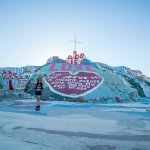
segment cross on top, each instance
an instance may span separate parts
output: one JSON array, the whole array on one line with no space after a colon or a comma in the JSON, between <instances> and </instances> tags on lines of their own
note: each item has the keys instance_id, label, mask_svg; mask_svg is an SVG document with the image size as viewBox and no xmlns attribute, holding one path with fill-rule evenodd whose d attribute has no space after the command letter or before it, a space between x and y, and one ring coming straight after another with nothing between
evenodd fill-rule
<instances>
[{"instance_id":1,"label":"cross on top","mask_svg":"<svg viewBox=\"0 0 150 150\"><path fill-rule=\"evenodd\" d=\"M76 35L75 37L75 41L68 41L71 42L75 43L74 53L75 52L76 54L76 44L79 43L84 43L82 42L76 41Z\"/></svg>"}]
</instances>

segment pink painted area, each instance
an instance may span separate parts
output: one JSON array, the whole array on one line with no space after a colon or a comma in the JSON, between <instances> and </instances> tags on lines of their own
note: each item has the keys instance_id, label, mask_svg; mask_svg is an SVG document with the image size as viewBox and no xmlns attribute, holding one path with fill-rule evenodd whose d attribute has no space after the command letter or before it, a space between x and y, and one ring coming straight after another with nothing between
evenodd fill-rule
<instances>
[{"instance_id":1,"label":"pink painted area","mask_svg":"<svg viewBox=\"0 0 150 150\"><path fill-rule=\"evenodd\" d=\"M50 64L49 71L57 71L59 70L55 68L56 64L56 62L53 62Z\"/></svg>"},{"instance_id":2,"label":"pink painted area","mask_svg":"<svg viewBox=\"0 0 150 150\"><path fill-rule=\"evenodd\" d=\"M80 58L84 58L85 57L84 53L81 53L80 56Z\"/></svg>"},{"instance_id":3,"label":"pink painted area","mask_svg":"<svg viewBox=\"0 0 150 150\"><path fill-rule=\"evenodd\" d=\"M72 74L69 72L55 72L53 73L48 75L45 80L49 87L52 91L61 95L66 96L75 97L82 96L88 93L93 91L94 90L99 87L99 86L103 81L102 77L93 72L79 72L76 74Z\"/></svg>"},{"instance_id":4,"label":"pink painted area","mask_svg":"<svg viewBox=\"0 0 150 150\"><path fill-rule=\"evenodd\" d=\"M88 71L92 71L92 66L88 65L86 65L87 72Z\"/></svg>"},{"instance_id":5,"label":"pink painted area","mask_svg":"<svg viewBox=\"0 0 150 150\"><path fill-rule=\"evenodd\" d=\"M80 53L82 54L73 54L73 56L71 55L68 56L68 62L74 64L80 64L82 60L82 59L86 58L85 57L84 53Z\"/></svg>"},{"instance_id":6,"label":"pink painted area","mask_svg":"<svg viewBox=\"0 0 150 150\"><path fill-rule=\"evenodd\" d=\"M90 71L91 72L93 68L92 67L91 65L85 65L74 63L75 64L67 63L62 63L60 67L59 67L55 64L58 64L56 62L52 62L50 65L49 69L47 70L52 71L71 71L73 67L77 70L75 71L80 71L84 69L87 71Z\"/></svg>"},{"instance_id":7,"label":"pink painted area","mask_svg":"<svg viewBox=\"0 0 150 150\"><path fill-rule=\"evenodd\" d=\"M74 64L74 65L77 71L78 69L79 71L82 70L83 66L82 64Z\"/></svg>"},{"instance_id":8,"label":"pink painted area","mask_svg":"<svg viewBox=\"0 0 150 150\"><path fill-rule=\"evenodd\" d=\"M78 59L75 59L74 62L74 64L78 64Z\"/></svg>"},{"instance_id":9,"label":"pink painted area","mask_svg":"<svg viewBox=\"0 0 150 150\"><path fill-rule=\"evenodd\" d=\"M62 65L61 70L64 71L70 71L72 68L72 64L68 63L62 63Z\"/></svg>"}]
</instances>

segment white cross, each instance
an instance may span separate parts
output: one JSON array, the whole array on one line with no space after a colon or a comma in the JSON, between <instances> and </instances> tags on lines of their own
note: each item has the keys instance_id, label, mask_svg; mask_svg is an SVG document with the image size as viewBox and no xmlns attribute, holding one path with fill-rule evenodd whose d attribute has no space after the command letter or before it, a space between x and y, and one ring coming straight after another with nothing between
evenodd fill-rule
<instances>
[{"instance_id":1,"label":"white cross","mask_svg":"<svg viewBox=\"0 0 150 150\"><path fill-rule=\"evenodd\" d=\"M82 43L84 42L80 42L76 41L76 35L75 37L75 41L68 41L71 42L75 43L75 47L74 51L76 51L76 44L78 43Z\"/></svg>"}]
</instances>

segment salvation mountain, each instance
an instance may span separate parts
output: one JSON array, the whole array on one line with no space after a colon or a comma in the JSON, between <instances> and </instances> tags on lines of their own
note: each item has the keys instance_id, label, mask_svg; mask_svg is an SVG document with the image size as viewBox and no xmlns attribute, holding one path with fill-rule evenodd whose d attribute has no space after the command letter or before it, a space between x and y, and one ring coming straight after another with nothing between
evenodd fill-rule
<instances>
[{"instance_id":1,"label":"salvation mountain","mask_svg":"<svg viewBox=\"0 0 150 150\"><path fill-rule=\"evenodd\" d=\"M66 60L61 59L58 57L52 57L45 65L41 66L36 69L26 85L25 90L29 94L34 95L35 82L37 78L42 78L44 83L43 87L44 87L42 98L44 100L50 99L53 100L76 101L83 102L89 102L91 101L103 103L111 103L116 102L120 103L125 102L137 101L141 98L150 98L150 79L142 74L142 72L136 70L132 70L129 68L123 66L119 67L112 67L103 63L93 62L85 58L81 60L79 64L77 63L71 63Z\"/></svg>"}]
</instances>

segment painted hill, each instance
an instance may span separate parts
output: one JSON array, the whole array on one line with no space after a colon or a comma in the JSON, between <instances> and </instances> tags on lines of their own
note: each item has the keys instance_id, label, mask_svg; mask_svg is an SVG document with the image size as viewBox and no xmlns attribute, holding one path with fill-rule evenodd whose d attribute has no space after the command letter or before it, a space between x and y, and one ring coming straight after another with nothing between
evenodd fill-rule
<instances>
[{"instance_id":1,"label":"painted hill","mask_svg":"<svg viewBox=\"0 0 150 150\"><path fill-rule=\"evenodd\" d=\"M50 99L55 100L74 101L87 102L93 101L95 102L106 103L119 102L117 103L126 102L137 101L141 97L145 97L150 98L150 79L143 75L141 71L133 70L124 66L114 67L101 63L97 62L93 62L89 60L84 57L80 62L80 64L75 63L68 63L68 61L60 58L56 56L50 57L45 65L37 67L31 66L24 67L18 68L0 68L0 97L6 97L12 95L19 97L30 97L30 95L34 96L34 92L35 82L38 77L43 78L44 87L42 99L46 100ZM23 92L25 88L25 93Z\"/></svg>"},{"instance_id":2,"label":"painted hill","mask_svg":"<svg viewBox=\"0 0 150 150\"><path fill-rule=\"evenodd\" d=\"M51 61L40 67L39 67L30 79L26 87L27 92L34 94L34 82L37 78L41 77L45 80L44 85L44 89L42 98L46 100L47 99L61 100L72 101L93 101L106 103L117 102L122 102L135 101L141 97L146 97L150 98L150 83L149 78L143 75L140 71L132 70L126 67L112 67L105 64L91 61L86 58L82 60L80 64L71 64L57 57L53 58L55 59L51 59Z\"/></svg>"}]
</instances>

